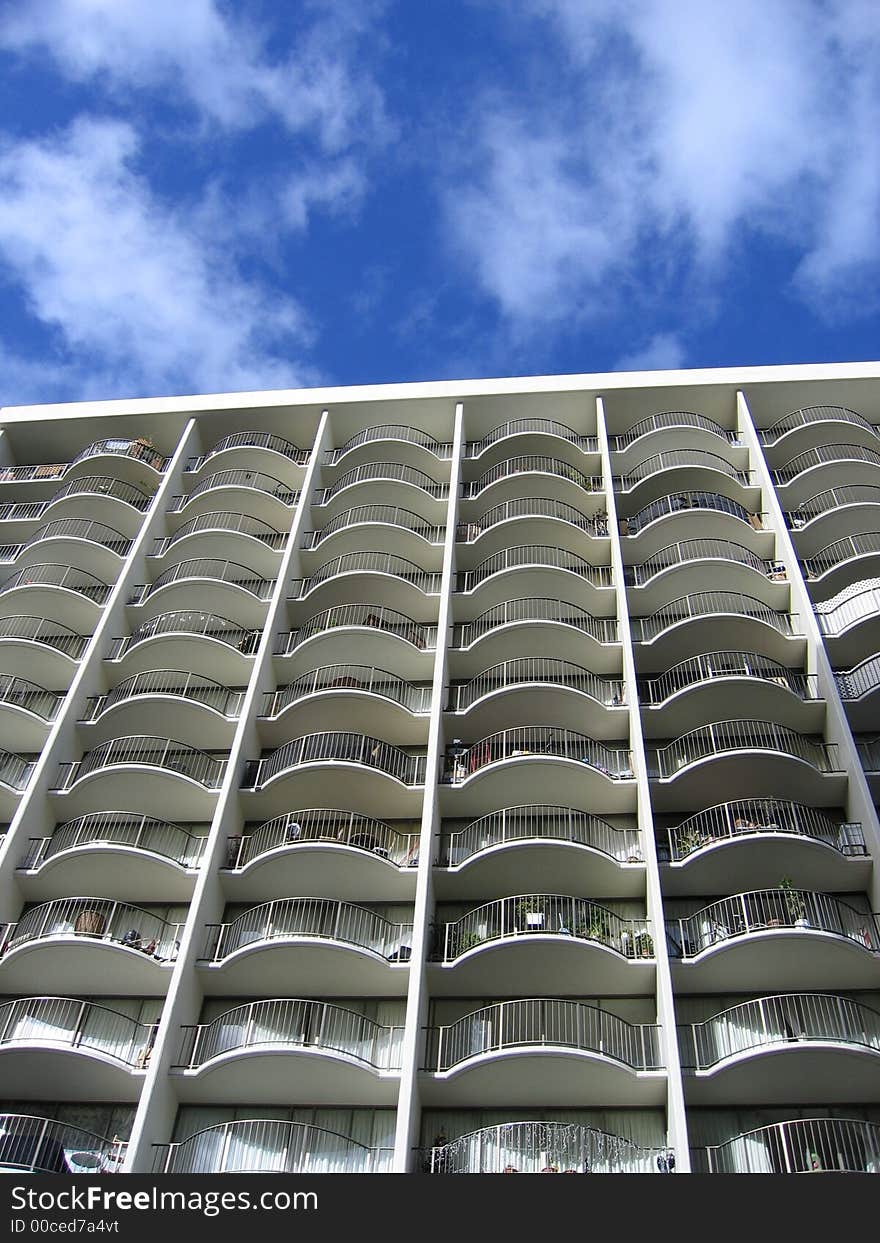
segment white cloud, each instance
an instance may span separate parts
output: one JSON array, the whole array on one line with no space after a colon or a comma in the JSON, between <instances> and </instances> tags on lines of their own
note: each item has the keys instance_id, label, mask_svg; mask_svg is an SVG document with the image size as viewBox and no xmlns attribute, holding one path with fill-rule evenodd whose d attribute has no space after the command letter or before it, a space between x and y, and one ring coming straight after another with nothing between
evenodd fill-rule
<instances>
[{"instance_id":1,"label":"white cloud","mask_svg":"<svg viewBox=\"0 0 880 1243\"><path fill-rule=\"evenodd\" d=\"M308 319L295 301L241 276L227 247L199 231L199 214L160 202L132 168L139 146L133 127L116 121L82 117L61 135L42 141L21 143L0 149L0 261L24 291L28 312L54 333L59 355L66 354L91 396L122 392L186 392L282 387L314 382L314 374L293 358L312 339Z\"/></svg>"},{"instance_id":2,"label":"white cloud","mask_svg":"<svg viewBox=\"0 0 880 1243\"><path fill-rule=\"evenodd\" d=\"M685 360L685 349L676 335L669 333L657 333L649 340L644 347L621 357L614 366L613 370L625 371L676 370L684 366Z\"/></svg>"}]
</instances>

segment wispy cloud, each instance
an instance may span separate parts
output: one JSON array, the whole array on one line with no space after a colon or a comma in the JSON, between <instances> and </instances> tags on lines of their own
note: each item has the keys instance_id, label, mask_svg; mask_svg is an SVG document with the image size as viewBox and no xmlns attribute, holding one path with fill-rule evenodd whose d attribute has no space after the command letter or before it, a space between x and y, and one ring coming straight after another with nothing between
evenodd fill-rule
<instances>
[{"instance_id":1,"label":"wispy cloud","mask_svg":"<svg viewBox=\"0 0 880 1243\"><path fill-rule=\"evenodd\" d=\"M651 370L674 370L685 366L685 350L681 342L673 333L657 333L640 349L622 356L615 364L614 370L632 371Z\"/></svg>"}]
</instances>

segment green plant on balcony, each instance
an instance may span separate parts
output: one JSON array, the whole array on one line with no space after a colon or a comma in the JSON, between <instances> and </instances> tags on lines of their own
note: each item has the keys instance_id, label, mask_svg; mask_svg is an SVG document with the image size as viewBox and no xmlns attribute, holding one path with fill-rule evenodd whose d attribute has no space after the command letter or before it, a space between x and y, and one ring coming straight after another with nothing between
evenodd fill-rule
<instances>
[{"instance_id":1,"label":"green plant on balcony","mask_svg":"<svg viewBox=\"0 0 880 1243\"><path fill-rule=\"evenodd\" d=\"M528 896L519 899L516 904L517 924L519 928L531 930L544 927L546 912L544 899L539 896Z\"/></svg>"},{"instance_id":2,"label":"green plant on balcony","mask_svg":"<svg viewBox=\"0 0 880 1243\"><path fill-rule=\"evenodd\" d=\"M650 958L654 956L654 946L651 934L643 930L636 934L634 942L636 955L643 958Z\"/></svg>"},{"instance_id":3,"label":"green plant on balcony","mask_svg":"<svg viewBox=\"0 0 880 1243\"><path fill-rule=\"evenodd\" d=\"M709 840L708 836L702 832L696 829L691 829L677 836L677 852L679 856L686 856L704 846Z\"/></svg>"},{"instance_id":4,"label":"green plant on balcony","mask_svg":"<svg viewBox=\"0 0 880 1243\"><path fill-rule=\"evenodd\" d=\"M806 922L806 903L803 895L794 885L791 877L783 877L778 887L783 893L786 911L790 921L797 926L804 926Z\"/></svg>"},{"instance_id":5,"label":"green plant on balcony","mask_svg":"<svg viewBox=\"0 0 880 1243\"><path fill-rule=\"evenodd\" d=\"M481 938L475 930L468 929L458 931L456 939L456 957L465 953L477 945L481 943Z\"/></svg>"},{"instance_id":6,"label":"green plant on balcony","mask_svg":"<svg viewBox=\"0 0 880 1243\"><path fill-rule=\"evenodd\" d=\"M611 922L607 913L594 908L590 913L588 918L579 922L576 926L576 935L586 939L608 944L612 938Z\"/></svg>"}]
</instances>

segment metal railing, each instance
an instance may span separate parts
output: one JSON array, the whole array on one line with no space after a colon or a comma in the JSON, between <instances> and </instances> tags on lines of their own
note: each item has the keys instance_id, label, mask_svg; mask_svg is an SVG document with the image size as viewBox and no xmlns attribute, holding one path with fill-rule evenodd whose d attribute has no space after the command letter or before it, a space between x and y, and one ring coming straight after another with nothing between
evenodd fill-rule
<instances>
[{"instance_id":1,"label":"metal railing","mask_svg":"<svg viewBox=\"0 0 880 1243\"><path fill-rule=\"evenodd\" d=\"M98 521L77 517L54 519L38 529L24 542L16 544L0 545L0 560L13 560L25 549L53 539L82 539L105 548L122 558L126 556L133 542L118 530Z\"/></svg>"},{"instance_id":2,"label":"metal railing","mask_svg":"<svg viewBox=\"0 0 880 1243\"><path fill-rule=\"evenodd\" d=\"M17 571L0 583L0 594L18 588L29 586L49 586L70 590L91 600L98 605L102 605L108 597L112 588L94 575L73 567L60 564L45 563L29 565Z\"/></svg>"},{"instance_id":3,"label":"metal railing","mask_svg":"<svg viewBox=\"0 0 880 1243\"><path fill-rule=\"evenodd\" d=\"M487 765L519 757L564 759L576 761L594 769L610 779L627 779L633 776L631 751L624 748L612 748L584 734L564 728L552 726L524 726L510 728L489 735L466 748L461 747L443 781L457 784Z\"/></svg>"},{"instance_id":4,"label":"metal railing","mask_svg":"<svg viewBox=\"0 0 880 1243\"><path fill-rule=\"evenodd\" d=\"M445 526L428 524L422 516L412 511L397 506L375 504L358 506L344 511L334 517L323 528L305 533L302 544L303 549L315 549L334 533L354 526L368 524L380 524L406 529L431 544L442 544L445 534Z\"/></svg>"},{"instance_id":5,"label":"metal railing","mask_svg":"<svg viewBox=\"0 0 880 1243\"><path fill-rule=\"evenodd\" d=\"M206 580L217 583L221 582L239 587L261 601L267 601L271 596L275 581L255 575L246 565L226 560L211 558L194 558L179 562L161 574L151 584L140 584L133 586L127 602L131 604L141 603L164 587L185 580Z\"/></svg>"},{"instance_id":6,"label":"metal railing","mask_svg":"<svg viewBox=\"0 0 880 1243\"><path fill-rule=\"evenodd\" d=\"M828 994L794 993L760 997L724 1010L699 1023L681 1027L680 1031L685 1040L686 1064L701 1070L710 1069L730 1057L780 1043L815 1041L870 1049L880 1054L880 1013L846 997Z\"/></svg>"},{"instance_id":7,"label":"metal railing","mask_svg":"<svg viewBox=\"0 0 880 1243\"><path fill-rule=\"evenodd\" d=\"M424 594L438 594L442 579L441 573L426 571L414 562L396 555L379 551L356 551L342 554L326 562L307 579L293 580L291 588L299 587L292 597L302 599L323 582L348 573L375 573L391 576L411 584Z\"/></svg>"},{"instance_id":8,"label":"metal railing","mask_svg":"<svg viewBox=\"0 0 880 1243\"><path fill-rule=\"evenodd\" d=\"M156 1145L155 1172L169 1174L270 1173L320 1174L327 1173L381 1173L390 1171L393 1148L365 1146L344 1135L308 1124L269 1119L247 1119L218 1124L200 1131L183 1141Z\"/></svg>"},{"instance_id":9,"label":"metal railing","mask_svg":"<svg viewBox=\"0 0 880 1243\"><path fill-rule=\"evenodd\" d=\"M748 799L725 802L708 808L665 831L670 859L675 862L684 859L703 847L745 836L784 833L826 845L846 857L866 857L867 851L861 824L857 822L837 822L821 809L786 800L768 799Z\"/></svg>"},{"instance_id":10,"label":"metal railing","mask_svg":"<svg viewBox=\"0 0 880 1243\"><path fill-rule=\"evenodd\" d=\"M880 552L880 531L847 536L826 546L813 556L806 559L802 562L807 578L818 578L838 566L855 558Z\"/></svg>"},{"instance_id":11,"label":"metal railing","mask_svg":"<svg viewBox=\"0 0 880 1243\"><path fill-rule=\"evenodd\" d=\"M708 538L679 541L666 546L641 563L624 566L624 576L628 585L639 587L645 585L662 572L676 566L700 560L720 560L737 563L774 579L783 579L787 577L784 566L779 562L760 558L745 546L728 540Z\"/></svg>"},{"instance_id":12,"label":"metal railing","mask_svg":"<svg viewBox=\"0 0 880 1243\"><path fill-rule=\"evenodd\" d=\"M654 414L637 422L623 434L609 436L609 446L612 451L624 451L638 439L655 431L670 429L696 429L706 431L732 444L737 443L737 436L735 432L728 431L715 421L699 413L680 411L667 411Z\"/></svg>"},{"instance_id":13,"label":"metal railing","mask_svg":"<svg viewBox=\"0 0 880 1243\"><path fill-rule=\"evenodd\" d=\"M35 996L0 1003L0 1047L15 1044L60 1044L66 1047L100 1053L133 1068L142 1069L155 1038L158 1024L145 1024L107 1007L87 1001L65 997Z\"/></svg>"},{"instance_id":14,"label":"metal railing","mask_svg":"<svg viewBox=\"0 0 880 1243\"><path fill-rule=\"evenodd\" d=\"M35 759L27 759L16 753L0 748L0 784L20 793L24 790L35 767Z\"/></svg>"},{"instance_id":15,"label":"metal railing","mask_svg":"<svg viewBox=\"0 0 880 1243\"><path fill-rule=\"evenodd\" d=\"M110 1140L82 1128L41 1116L4 1113L0 1115L0 1169L38 1174L109 1174L119 1172L128 1144L115 1138Z\"/></svg>"},{"instance_id":16,"label":"metal railing","mask_svg":"<svg viewBox=\"0 0 880 1243\"><path fill-rule=\"evenodd\" d=\"M577 446L585 452L598 453L598 438L593 435L581 435L569 426L553 419L530 417L505 421L496 427L480 440L466 442L464 457L469 458L479 457L488 448L502 439L523 434L543 434L561 438Z\"/></svg>"},{"instance_id":17,"label":"metal railing","mask_svg":"<svg viewBox=\"0 0 880 1243\"><path fill-rule=\"evenodd\" d=\"M246 761L242 782L242 789L259 788L281 773L308 763L346 762L377 769L408 786L424 784L426 768L426 753L410 754L395 746L376 738L352 732L329 731L301 736L291 740L259 759Z\"/></svg>"},{"instance_id":18,"label":"metal railing","mask_svg":"<svg viewBox=\"0 0 880 1243\"><path fill-rule=\"evenodd\" d=\"M145 511L149 506L155 494L144 492L141 488L110 476L83 476L69 481L56 491L48 501L42 504L46 508L69 496L82 494L106 496L116 499L140 511Z\"/></svg>"},{"instance_id":19,"label":"metal railing","mask_svg":"<svg viewBox=\"0 0 880 1243\"><path fill-rule=\"evenodd\" d=\"M770 1124L739 1135L721 1144L691 1149L694 1172L730 1174L765 1173L792 1174L829 1172L880 1173L880 1125L858 1119L824 1117L807 1119L801 1118Z\"/></svg>"},{"instance_id":20,"label":"metal railing","mask_svg":"<svg viewBox=\"0 0 880 1243\"><path fill-rule=\"evenodd\" d=\"M227 469L210 475L187 494L177 495L171 498L167 512L172 513L181 511L196 497L214 489L226 487L241 488L264 493L277 499L287 507L295 506L300 493L292 489L286 484L273 476L245 469Z\"/></svg>"},{"instance_id":21,"label":"metal railing","mask_svg":"<svg viewBox=\"0 0 880 1243\"><path fill-rule=\"evenodd\" d=\"M228 753L223 752L223 759L177 740L145 735L135 735L114 738L85 753L81 760L60 763L55 791L65 792L81 779L94 772L116 766L144 766L174 773L193 780L207 789L219 789Z\"/></svg>"},{"instance_id":22,"label":"metal railing","mask_svg":"<svg viewBox=\"0 0 880 1243\"><path fill-rule=\"evenodd\" d=\"M478 1009L449 1025L428 1028L424 1069L433 1073L443 1073L476 1056L513 1049L554 1046L599 1054L637 1071L655 1070L660 1068L658 1026L628 1023L609 1011L572 1001L552 999L517 999L497 1003Z\"/></svg>"},{"instance_id":23,"label":"metal railing","mask_svg":"<svg viewBox=\"0 0 880 1243\"><path fill-rule=\"evenodd\" d=\"M195 835L178 825L157 818L130 812L109 810L89 813L58 826L50 836L29 839L29 848L19 867L33 871L62 852L99 845L130 847L171 860L188 869L195 868L200 861L207 838L202 835Z\"/></svg>"},{"instance_id":24,"label":"metal railing","mask_svg":"<svg viewBox=\"0 0 880 1243\"><path fill-rule=\"evenodd\" d=\"M616 490L623 492L631 491L644 480L663 471L680 467L699 468L718 471L746 487L751 483L751 472L736 469L726 458L709 451L696 449L677 449L660 452L635 465L625 473L615 479Z\"/></svg>"},{"instance_id":25,"label":"metal railing","mask_svg":"<svg viewBox=\"0 0 880 1243\"><path fill-rule=\"evenodd\" d=\"M361 483L374 482L403 483L417 488L436 500L447 499L449 490L448 484L439 482L424 472L404 464L393 462L369 462L354 468L343 475L330 487L316 490L313 505L325 505L331 502L334 497L347 488Z\"/></svg>"},{"instance_id":26,"label":"metal railing","mask_svg":"<svg viewBox=\"0 0 880 1243\"><path fill-rule=\"evenodd\" d=\"M502 939L516 939L540 934L597 942L629 959L653 957L653 944L647 920L624 918L596 902L583 898L549 894L524 894L497 899L473 909L456 921L434 925L434 943L431 955L433 961L452 962L473 948Z\"/></svg>"},{"instance_id":27,"label":"metal railing","mask_svg":"<svg viewBox=\"0 0 880 1243\"><path fill-rule=\"evenodd\" d=\"M639 683L639 699L648 706L658 706L688 687L718 679L745 678L766 681L786 688L803 700L817 699L818 694L817 677L792 670L760 653L728 650L700 655L680 662L656 677L643 679Z\"/></svg>"},{"instance_id":28,"label":"metal railing","mask_svg":"<svg viewBox=\"0 0 880 1243\"><path fill-rule=\"evenodd\" d=\"M527 622L553 622L572 627L587 634L600 644L619 642L619 629L617 618L597 618L579 606L567 601L537 597L526 597L503 602L485 611L472 621L453 626L452 648L467 648L483 635L505 625Z\"/></svg>"},{"instance_id":29,"label":"metal railing","mask_svg":"<svg viewBox=\"0 0 880 1243\"><path fill-rule=\"evenodd\" d=\"M827 489L800 503L796 509L785 512L785 518L790 528L797 529L805 525L815 517L843 506L862 503L873 504L880 504L880 486L859 484Z\"/></svg>"},{"instance_id":30,"label":"metal railing","mask_svg":"<svg viewBox=\"0 0 880 1243\"><path fill-rule=\"evenodd\" d=\"M781 417L765 429L759 429L759 434L762 444L769 446L774 444L790 431L820 421L844 422L853 424L880 436L877 428L856 412L845 407L829 405L817 405L796 410Z\"/></svg>"},{"instance_id":31,"label":"metal railing","mask_svg":"<svg viewBox=\"0 0 880 1243\"><path fill-rule=\"evenodd\" d=\"M786 636L792 636L796 634L792 623L797 614L773 609L758 599L739 592L715 591L711 592L696 592L676 599L649 616L631 618L633 642L649 643L677 623L691 619L722 614L730 614L750 618L769 626Z\"/></svg>"},{"instance_id":32,"label":"metal railing","mask_svg":"<svg viewBox=\"0 0 880 1243\"><path fill-rule=\"evenodd\" d=\"M279 656L289 655L302 643L318 634L341 628L365 628L376 629L393 635L421 650L432 650L436 643L437 630L436 626L415 621L406 615L384 606L370 603L354 603L331 607L309 618L299 629L279 634L275 654Z\"/></svg>"},{"instance_id":33,"label":"metal railing","mask_svg":"<svg viewBox=\"0 0 880 1243\"><path fill-rule=\"evenodd\" d=\"M572 505L549 498L526 497L508 500L493 507L475 521L459 523L456 529L456 541L473 544L485 532L502 522L520 518L549 518L565 522L595 537L608 536L607 514L603 512L592 516L584 514Z\"/></svg>"},{"instance_id":34,"label":"metal railing","mask_svg":"<svg viewBox=\"0 0 880 1243\"><path fill-rule=\"evenodd\" d=\"M644 862L639 831L634 828L618 828L597 816L572 808L555 805L531 804L500 809L479 818L460 830L441 832L437 865L443 867L457 866L486 849L514 842L533 841L553 841L571 843L591 848L618 862Z\"/></svg>"},{"instance_id":35,"label":"metal railing","mask_svg":"<svg viewBox=\"0 0 880 1243\"><path fill-rule=\"evenodd\" d=\"M786 486L807 470L819 466L843 461L850 462L862 462L880 466L880 452L853 444L826 444L813 447L793 457L781 467L772 471L774 482L779 486Z\"/></svg>"},{"instance_id":36,"label":"metal railing","mask_svg":"<svg viewBox=\"0 0 880 1243\"><path fill-rule=\"evenodd\" d=\"M82 635L53 620L30 616L17 615L0 618L0 640L22 640L34 642L53 648L76 660L80 658L89 640L90 635Z\"/></svg>"},{"instance_id":37,"label":"metal railing","mask_svg":"<svg viewBox=\"0 0 880 1243\"><path fill-rule=\"evenodd\" d=\"M856 701L876 691L880 686L880 655L874 655L867 658L859 664L848 670L833 671L840 696L845 701Z\"/></svg>"},{"instance_id":38,"label":"metal railing","mask_svg":"<svg viewBox=\"0 0 880 1243\"><path fill-rule=\"evenodd\" d=\"M425 713L430 710L432 685L418 685L408 682L389 671L369 665L351 664L339 664L320 667L273 691L265 692L260 717L276 718L291 705L306 697L323 691L340 690L353 690L378 696L398 704L411 713Z\"/></svg>"},{"instance_id":39,"label":"metal railing","mask_svg":"<svg viewBox=\"0 0 880 1243\"><path fill-rule=\"evenodd\" d=\"M264 448L284 456L298 465L307 465L311 454L309 449L301 449L283 437L269 433L252 431L241 431L227 436L218 441L207 453L189 459L186 466L187 472L199 469L204 463L223 451L238 448Z\"/></svg>"},{"instance_id":40,"label":"metal railing","mask_svg":"<svg viewBox=\"0 0 880 1243\"><path fill-rule=\"evenodd\" d=\"M594 566L580 556L555 546L547 545L522 545L507 547L487 558L473 570L456 573L455 591L468 592L475 590L483 581L497 574L518 568L555 569L573 574L597 587L609 587L613 584L611 565Z\"/></svg>"},{"instance_id":41,"label":"metal railing","mask_svg":"<svg viewBox=\"0 0 880 1243\"><path fill-rule=\"evenodd\" d=\"M95 722L105 712L121 703L143 696L162 695L178 697L202 704L230 719L237 717L244 699L244 691L231 689L211 679L181 670L148 670L125 679L105 695L89 697L81 720L85 722Z\"/></svg>"},{"instance_id":42,"label":"metal railing","mask_svg":"<svg viewBox=\"0 0 880 1243\"><path fill-rule=\"evenodd\" d=\"M134 905L109 899L89 897L72 897L53 900L31 908L18 921L5 926L4 952L8 953L28 943L60 936L76 936L95 941L108 941L145 954L161 961L171 961L176 958L183 924L171 923L152 913Z\"/></svg>"},{"instance_id":43,"label":"metal railing","mask_svg":"<svg viewBox=\"0 0 880 1243\"><path fill-rule=\"evenodd\" d=\"M105 455L129 457L148 465L158 472L164 471L170 459L164 456L145 438L128 439L118 438L109 438L96 441L74 457L69 464L68 469L80 462L92 457Z\"/></svg>"},{"instance_id":44,"label":"metal railing","mask_svg":"<svg viewBox=\"0 0 880 1243\"><path fill-rule=\"evenodd\" d=\"M259 642L261 630L244 628L240 624L222 616L196 611L170 611L151 618L138 627L131 635L112 639L108 659L120 659L126 652L139 643L157 636L175 634L210 638L236 649L247 655L253 655Z\"/></svg>"},{"instance_id":45,"label":"metal railing","mask_svg":"<svg viewBox=\"0 0 880 1243\"><path fill-rule=\"evenodd\" d=\"M65 697L63 692L51 691L31 681L12 675L0 675L0 703L20 708L33 714L48 722L54 720L59 706Z\"/></svg>"},{"instance_id":46,"label":"metal railing","mask_svg":"<svg viewBox=\"0 0 880 1243\"><path fill-rule=\"evenodd\" d=\"M860 911L830 894L780 886L776 888L745 892L715 901L688 917L667 922L671 953L684 958L694 957L710 947L735 938L776 928L796 928L830 933L855 943L869 952L880 953L880 933L874 913Z\"/></svg>"},{"instance_id":47,"label":"metal railing","mask_svg":"<svg viewBox=\"0 0 880 1243\"><path fill-rule=\"evenodd\" d=\"M272 850L317 842L349 847L373 853L399 867L416 866L420 836L418 832L404 833L379 820L350 811L335 809L305 809L285 813L262 824L252 831L228 840L227 867L238 871Z\"/></svg>"},{"instance_id":48,"label":"metal railing","mask_svg":"<svg viewBox=\"0 0 880 1243\"><path fill-rule=\"evenodd\" d=\"M341 447L326 451L323 461L323 465L334 465L347 453L363 444L384 440L396 440L421 446L442 460L451 457L452 447L451 443L442 443L425 431L407 425L395 424L380 424L363 430L350 437Z\"/></svg>"},{"instance_id":49,"label":"metal railing","mask_svg":"<svg viewBox=\"0 0 880 1243\"><path fill-rule=\"evenodd\" d=\"M875 773L880 772L880 737L864 738L856 737L856 745L860 761L864 770L869 773Z\"/></svg>"},{"instance_id":50,"label":"metal railing","mask_svg":"<svg viewBox=\"0 0 880 1243\"><path fill-rule=\"evenodd\" d=\"M203 959L219 962L250 944L304 938L335 941L369 951L390 961L401 962L410 960L412 924L389 921L371 909L336 899L312 897L296 897L273 900L250 908L232 922L207 925L207 936Z\"/></svg>"},{"instance_id":51,"label":"metal railing","mask_svg":"<svg viewBox=\"0 0 880 1243\"><path fill-rule=\"evenodd\" d=\"M152 556L161 556L179 541L190 535L201 532L217 532L241 534L250 536L276 551L282 549L287 539L287 534L276 530L268 524L247 514L230 511L214 511L198 516L181 525L171 536L155 538Z\"/></svg>"},{"instance_id":52,"label":"metal railing","mask_svg":"<svg viewBox=\"0 0 880 1243\"><path fill-rule=\"evenodd\" d=\"M688 732L665 746L646 748L650 776L669 778L690 764L707 757L740 750L757 750L778 752L806 762L822 773L838 772L837 745L798 732L771 721L744 719L735 719L712 723Z\"/></svg>"},{"instance_id":53,"label":"metal railing","mask_svg":"<svg viewBox=\"0 0 880 1243\"><path fill-rule=\"evenodd\" d=\"M505 661L485 670L467 682L450 685L449 711L465 712L478 700L491 693L512 686L533 683L559 685L575 690L606 706L619 706L625 703L625 684L621 679L605 679L583 667L561 659L540 657L523 657Z\"/></svg>"},{"instance_id":54,"label":"metal railing","mask_svg":"<svg viewBox=\"0 0 880 1243\"><path fill-rule=\"evenodd\" d=\"M880 587L870 585L849 594L845 599L833 598L829 601L814 602L814 608L822 635L829 637L837 637L862 621L873 618L880 612Z\"/></svg>"},{"instance_id":55,"label":"metal railing","mask_svg":"<svg viewBox=\"0 0 880 1243\"><path fill-rule=\"evenodd\" d=\"M651 523L668 515L693 509L707 509L726 514L736 518L759 530L763 528L763 516L758 513L752 513L740 504L721 494L703 491L682 491L658 498L630 517L621 519L621 534L631 536L637 534Z\"/></svg>"},{"instance_id":56,"label":"metal railing","mask_svg":"<svg viewBox=\"0 0 880 1243\"><path fill-rule=\"evenodd\" d=\"M511 457L500 462L488 470L476 480L461 484L461 497L466 500L476 498L487 488L502 480L521 474L546 474L571 482L587 493L602 491L603 483L601 476L588 476L563 460L545 455L530 454Z\"/></svg>"},{"instance_id":57,"label":"metal railing","mask_svg":"<svg viewBox=\"0 0 880 1243\"><path fill-rule=\"evenodd\" d=\"M343 1054L376 1070L389 1071L400 1069L403 1027L382 1025L356 1012L328 1002L296 998L280 998L255 1001L227 1010L210 1023L184 1026L182 1043L174 1069L195 1069L226 1053L257 1048L291 1050L299 1048Z\"/></svg>"},{"instance_id":58,"label":"metal railing","mask_svg":"<svg viewBox=\"0 0 880 1243\"><path fill-rule=\"evenodd\" d=\"M630 1140L583 1124L558 1121L529 1121L495 1124L461 1136L453 1141L428 1149L424 1154L424 1172L435 1174L500 1174L575 1173L616 1174L656 1172L657 1161L667 1149L640 1147Z\"/></svg>"}]
</instances>

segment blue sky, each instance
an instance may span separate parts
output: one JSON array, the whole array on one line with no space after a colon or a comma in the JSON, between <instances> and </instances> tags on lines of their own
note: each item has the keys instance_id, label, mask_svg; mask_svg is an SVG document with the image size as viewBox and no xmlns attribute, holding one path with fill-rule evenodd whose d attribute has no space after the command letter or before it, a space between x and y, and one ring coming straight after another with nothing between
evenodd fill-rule
<instances>
[{"instance_id":1,"label":"blue sky","mask_svg":"<svg viewBox=\"0 0 880 1243\"><path fill-rule=\"evenodd\" d=\"M870 0L523 0L0 0L0 404L303 386L631 369L873 359L880 350L880 3Z\"/></svg>"}]
</instances>

